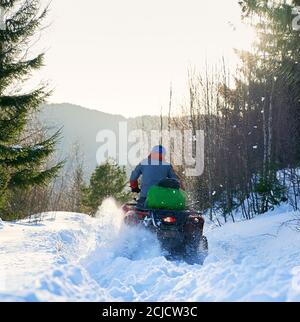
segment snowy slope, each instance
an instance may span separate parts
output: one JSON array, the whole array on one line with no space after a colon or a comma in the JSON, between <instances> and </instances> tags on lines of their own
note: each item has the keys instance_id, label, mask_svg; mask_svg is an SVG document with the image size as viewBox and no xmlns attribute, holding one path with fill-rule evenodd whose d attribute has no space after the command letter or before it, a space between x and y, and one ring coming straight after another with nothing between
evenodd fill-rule
<instances>
[{"instance_id":1,"label":"snowy slope","mask_svg":"<svg viewBox=\"0 0 300 322\"><path fill-rule=\"evenodd\" d=\"M25 222L15 223L0 222L0 301L7 301L300 301L300 233L294 229L296 223L292 222L288 225L281 224L294 219L300 214L293 213L269 214L258 217L251 221L228 224L220 228L208 228L206 232L210 245L210 254L203 266L196 265L190 266L182 262L168 262L162 256L156 240L148 233L123 227L121 213L110 199L102 207L97 218L91 218L83 214L55 213L45 214L45 219L40 225L30 225Z\"/></svg>"}]
</instances>

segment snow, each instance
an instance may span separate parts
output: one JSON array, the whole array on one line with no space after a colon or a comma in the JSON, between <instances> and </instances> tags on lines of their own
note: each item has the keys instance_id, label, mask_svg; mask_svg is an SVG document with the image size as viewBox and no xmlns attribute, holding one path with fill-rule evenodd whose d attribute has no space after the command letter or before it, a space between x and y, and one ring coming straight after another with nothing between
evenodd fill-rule
<instances>
[{"instance_id":1,"label":"snow","mask_svg":"<svg viewBox=\"0 0 300 322\"><path fill-rule=\"evenodd\" d=\"M41 150L44 149L44 146L40 145L36 145L38 146L34 146L33 149L35 151Z\"/></svg>"},{"instance_id":2,"label":"snow","mask_svg":"<svg viewBox=\"0 0 300 322\"><path fill-rule=\"evenodd\" d=\"M18 145L15 145L11 146L12 149L17 150L21 150L24 148L22 146Z\"/></svg>"},{"instance_id":3,"label":"snow","mask_svg":"<svg viewBox=\"0 0 300 322\"><path fill-rule=\"evenodd\" d=\"M300 233L296 229L300 213L286 212L283 207L272 213L259 216L252 220L227 224L218 229L207 223L205 232L209 241L210 253L203 266L197 265L192 266L182 262L170 262L163 257L157 241L150 233L141 230L125 228L122 224L122 213L112 200L107 200L100 209L97 218L92 218L82 214L60 212L43 214L44 220L39 224L30 224L25 221L14 223L0 222L0 301L7 301L300 301Z\"/></svg>"}]
</instances>

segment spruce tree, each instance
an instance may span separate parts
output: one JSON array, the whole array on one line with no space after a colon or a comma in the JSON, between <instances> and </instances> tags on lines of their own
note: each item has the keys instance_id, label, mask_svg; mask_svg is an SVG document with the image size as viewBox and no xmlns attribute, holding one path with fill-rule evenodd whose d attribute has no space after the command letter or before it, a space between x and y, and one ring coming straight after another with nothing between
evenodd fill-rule
<instances>
[{"instance_id":1,"label":"spruce tree","mask_svg":"<svg viewBox=\"0 0 300 322\"><path fill-rule=\"evenodd\" d=\"M43 141L33 145L23 143L22 136L30 114L37 110L50 94L46 87L42 85L30 91L25 90L25 82L31 77L32 72L42 67L45 54L40 54L34 57L29 57L28 51L36 34L40 31L41 24L47 13L47 9L41 10L39 0L0 0L0 116L0 206L2 217L5 212L5 206L9 199L9 193L15 189L25 189L37 185L45 184L55 175L62 165L61 163L49 168L45 168L45 161L54 151L56 142L59 134L57 133Z\"/></svg>"},{"instance_id":2,"label":"spruce tree","mask_svg":"<svg viewBox=\"0 0 300 322\"><path fill-rule=\"evenodd\" d=\"M255 170L254 182L252 189L258 196L256 211L260 213L264 213L286 199L286 189L277 179L277 171L288 167L297 167L300 163L300 71L300 49L299 44L300 32L293 29L294 9L300 5L300 0L287 1L283 0L244 0L239 2L242 9L244 19L256 29L257 39L251 52L239 52L242 63L241 72L242 76L236 79L235 98L245 88L244 95L249 112L256 114L257 123L261 125L261 143L259 168Z\"/></svg>"},{"instance_id":3,"label":"spruce tree","mask_svg":"<svg viewBox=\"0 0 300 322\"><path fill-rule=\"evenodd\" d=\"M264 101L261 107L265 111L264 115L266 118L266 130L268 138L267 147L265 153L265 163L270 163L271 155L276 150L284 150L286 158L281 155L276 157L276 163L283 163L282 160L287 160L294 167L299 166L300 154L300 50L299 42L300 40L300 29L294 30L294 22L298 14L297 10L300 6L300 0L244 0L240 2L244 19L253 25L257 32L258 40L254 45L254 51L246 56L246 60L252 59L255 63L255 68L250 71L253 73L255 83L262 89L262 94ZM282 122L286 117L288 124L288 128L282 127L281 132L273 133L269 130L275 122ZM288 143L282 140L288 130L291 137ZM272 141L273 137L277 138L275 147ZM275 164L267 164L266 167L271 167ZM244 59L244 65L248 64ZM280 114L276 111L281 109Z\"/></svg>"},{"instance_id":4,"label":"spruce tree","mask_svg":"<svg viewBox=\"0 0 300 322\"><path fill-rule=\"evenodd\" d=\"M97 167L91 177L89 186L84 188L83 189L83 210L87 212L91 215L95 215L99 207L106 198L113 197L117 201L122 203L128 201L130 194L125 191L128 182L126 173L125 169L117 165L114 161L108 160L106 162L98 166Z\"/></svg>"}]
</instances>

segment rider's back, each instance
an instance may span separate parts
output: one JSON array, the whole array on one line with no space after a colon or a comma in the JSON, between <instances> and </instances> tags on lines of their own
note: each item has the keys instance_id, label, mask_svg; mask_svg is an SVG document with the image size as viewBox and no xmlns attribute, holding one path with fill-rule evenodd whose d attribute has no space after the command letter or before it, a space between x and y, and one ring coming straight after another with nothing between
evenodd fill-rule
<instances>
[{"instance_id":1,"label":"rider's back","mask_svg":"<svg viewBox=\"0 0 300 322\"><path fill-rule=\"evenodd\" d=\"M151 187L158 184L162 180L167 178L178 179L173 169L172 165L164 161L160 160L152 160L151 158L147 158L140 163L135 169L132 173L130 180L135 182L142 175L141 186L141 197L146 198L148 192Z\"/></svg>"}]
</instances>

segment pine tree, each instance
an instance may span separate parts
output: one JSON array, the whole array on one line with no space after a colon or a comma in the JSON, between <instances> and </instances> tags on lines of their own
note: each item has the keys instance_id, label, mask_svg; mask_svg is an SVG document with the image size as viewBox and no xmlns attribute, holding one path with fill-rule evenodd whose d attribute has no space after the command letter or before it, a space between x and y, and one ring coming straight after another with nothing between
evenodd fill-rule
<instances>
[{"instance_id":1,"label":"pine tree","mask_svg":"<svg viewBox=\"0 0 300 322\"><path fill-rule=\"evenodd\" d=\"M58 164L45 170L43 166L45 161L54 151L59 134L57 133L43 141L33 145L23 144L22 135L30 114L38 109L50 94L46 87L42 85L31 91L22 90L25 81L31 76L32 72L43 66L44 54L40 54L34 57L28 57L28 50L34 37L39 30L41 24L47 13L47 9L40 11L40 5L38 0L0 0L0 116L0 207L5 214L5 205L9 200L9 193L17 188L25 189L33 186L47 183L57 172L63 164Z\"/></svg>"},{"instance_id":2,"label":"pine tree","mask_svg":"<svg viewBox=\"0 0 300 322\"><path fill-rule=\"evenodd\" d=\"M86 211L91 215L95 215L99 207L106 198L113 197L116 201L121 202L125 202L129 200L129 193L125 191L127 183L127 177L125 169L116 164L114 161L108 160L108 161L98 166L97 167L91 177L89 186L83 189L83 201L84 211Z\"/></svg>"},{"instance_id":3,"label":"pine tree","mask_svg":"<svg viewBox=\"0 0 300 322\"><path fill-rule=\"evenodd\" d=\"M245 21L249 22L255 29L257 33L257 40L253 45L253 52L239 52L242 63L241 77L236 79L236 89L232 92L235 99L239 101L238 105L242 107L245 100L247 108L243 113L243 122L247 120L246 116L256 115L257 122L260 126L261 134L261 146L258 166L251 175L255 174L252 189L258 196L255 208L255 212L264 213L285 199L285 189L277 179L277 170L290 166L298 166L300 161L300 147L299 143L300 135L300 74L299 63L300 59L299 38L300 34L293 29L293 10L300 2L299 0L286 1L282 0L244 0L240 2ZM239 93L243 91L245 87L243 98L239 98Z\"/></svg>"},{"instance_id":4,"label":"pine tree","mask_svg":"<svg viewBox=\"0 0 300 322\"><path fill-rule=\"evenodd\" d=\"M280 204L283 200L286 189L279 181L277 178L273 178L271 181L269 177L267 180L262 176L261 176L258 182L255 186L254 188L254 192L258 194L257 206L258 214L262 214L266 212L271 209L273 211L274 207L280 205Z\"/></svg>"},{"instance_id":5,"label":"pine tree","mask_svg":"<svg viewBox=\"0 0 300 322\"><path fill-rule=\"evenodd\" d=\"M254 75L256 83L260 85L263 90L264 102L262 106L265 126L264 132L265 138L265 154L264 159L266 171L273 156L276 151L284 151L283 155L275 156L276 160L283 163L286 159L292 166L298 166L300 157L300 72L300 49L299 45L300 37L300 30L294 30L295 9L300 6L300 0L293 0L289 1L279 0L244 0L240 2L242 9L244 18L252 24L255 28L259 37L254 47L254 52L252 55L256 64ZM272 130L273 124L285 121L289 123L281 127L277 126L277 133ZM283 140L288 130L291 139L289 144ZM274 138L277 139L275 145Z\"/></svg>"}]
</instances>

